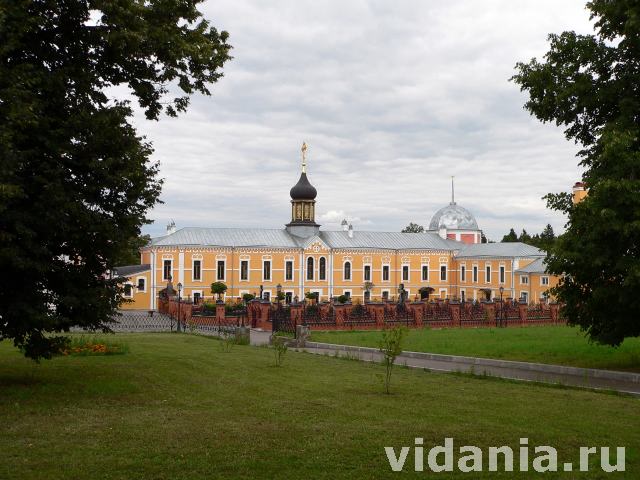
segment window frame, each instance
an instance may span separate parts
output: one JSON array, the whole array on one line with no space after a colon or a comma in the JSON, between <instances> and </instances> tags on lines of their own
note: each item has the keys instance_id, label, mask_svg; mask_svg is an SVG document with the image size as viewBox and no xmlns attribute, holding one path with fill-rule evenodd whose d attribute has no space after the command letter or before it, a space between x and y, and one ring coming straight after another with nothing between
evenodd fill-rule
<instances>
[{"instance_id":1,"label":"window frame","mask_svg":"<svg viewBox=\"0 0 640 480\"><path fill-rule=\"evenodd\" d=\"M347 260L343 262L343 281L352 281L352 262L348 260ZM347 274L347 264L348 266L348 277Z\"/></svg>"},{"instance_id":2,"label":"window frame","mask_svg":"<svg viewBox=\"0 0 640 480\"><path fill-rule=\"evenodd\" d=\"M446 264L440 264L440 266L439 277L441 282L444 281L446 282L448 277L448 269ZM443 271L444 273L444 279L443 276ZM443 270L444 267L444 272Z\"/></svg>"},{"instance_id":3,"label":"window frame","mask_svg":"<svg viewBox=\"0 0 640 480\"><path fill-rule=\"evenodd\" d=\"M421 267L421 280L424 282L428 282L429 280L430 275L429 268L429 264L422 264ZM425 271L426 273L426 279L425 276Z\"/></svg>"},{"instance_id":4,"label":"window frame","mask_svg":"<svg viewBox=\"0 0 640 480\"><path fill-rule=\"evenodd\" d=\"M306 281L314 281L315 277L315 260L313 256L309 256L306 260L305 265L305 275Z\"/></svg>"},{"instance_id":5,"label":"window frame","mask_svg":"<svg viewBox=\"0 0 640 480\"><path fill-rule=\"evenodd\" d=\"M326 272L326 257L322 256L318 258L318 281L326 281L327 277Z\"/></svg>"},{"instance_id":6,"label":"window frame","mask_svg":"<svg viewBox=\"0 0 640 480\"><path fill-rule=\"evenodd\" d=\"M247 281L247 283L250 279L250 260L246 259L241 259L240 261L240 265L239 280L242 281ZM243 276L243 265L246 265L246 276L244 279Z\"/></svg>"},{"instance_id":7,"label":"window frame","mask_svg":"<svg viewBox=\"0 0 640 480\"><path fill-rule=\"evenodd\" d=\"M226 259L216 259L216 281L219 281L224 282L226 279ZM222 277L221 279L220 272L220 265L222 262Z\"/></svg>"},{"instance_id":8,"label":"window frame","mask_svg":"<svg viewBox=\"0 0 640 480\"><path fill-rule=\"evenodd\" d=\"M269 259L263 259L262 264L262 281L271 281L272 277L272 261ZM266 270L265 268L267 264L269 265L268 274L268 276L265 276Z\"/></svg>"},{"instance_id":9,"label":"window frame","mask_svg":"<svg viewBox=\"0 0 640 480\"><path fill-rule=\"evenodd\" d=\"M403 282L410 282L410 265L408 264L402 264L401 269L401 277ZM405 274L406 271L406 276Z\"/></svg>"},{"instance_id":10,"label":"window frame","mask_svg":"<svg viewBox=\"0 0 640 480\"><path fill-rule=\"evenodd\" d=\"M173 259L165 258L164 260L163 258L162 277L162 281L167 281L172 280L173 275ZM169 275L166 275L167 271L166 270L167 262L169 262Z\"/></svg>"},{"instance_id":11,"label":"window frame","mask_svg":"<svg viewBox=\"0 0 640 480\"><path fill-rule=\"evenodd\" d=\"M285 281L294 281L294 274L295 276L294 269L294 261L292 260L285 260ZM289 266L290 268L290 273L289 270Z\"/></svg>"},{"instance_id":12,"label":"window frame","mask_svg":"<svg viewBox=\"0 0 640 480\"><path fill-rule=\"evenodd\" d=\"M198 258L196 259L192 259L192 281L202 281L202 259ZM197 279L195 275L196 271L196 263L198 263L198 276Z\"/></svg>"}]
</instances>

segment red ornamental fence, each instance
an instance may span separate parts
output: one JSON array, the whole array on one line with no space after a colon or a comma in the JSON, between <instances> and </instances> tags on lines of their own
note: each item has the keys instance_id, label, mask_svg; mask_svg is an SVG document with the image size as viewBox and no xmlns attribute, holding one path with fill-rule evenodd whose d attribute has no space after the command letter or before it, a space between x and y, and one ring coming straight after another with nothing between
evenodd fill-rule
<instances>
[{"instance_id":1,"label":"red ornamental fence","mask_svg":"<svg viewBox=\"0 0 640 480\"><path fill-rule=\"evenodd\" d=\"M270 330L274 327L274 318L277 324L293 328L298 325L306 325L315 330L356 330L381 329L396 325L402 325L412 328L470 328L565 324L559 313L559 307L555 303L530 305L513 301L473 302L442 301L428 302L411 302L401 305L391 302L373 302L362 305L333 303L276 305L267 301L253 300L243 309L227 312L224 303L215 304L215 311L203 312L201 307L171 299L160 299L158 311L176 320L180 319L182 325L202 328L226 326L248 326Z\"/></svg>"}]
</instances>

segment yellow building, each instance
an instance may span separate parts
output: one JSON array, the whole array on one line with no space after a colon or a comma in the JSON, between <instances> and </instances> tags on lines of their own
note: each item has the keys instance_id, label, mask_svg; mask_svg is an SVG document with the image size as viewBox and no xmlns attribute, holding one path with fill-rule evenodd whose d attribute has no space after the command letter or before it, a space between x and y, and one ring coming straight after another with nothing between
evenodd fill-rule
<instances>
[{"instance_id":1,"label":"yellow building","mask_svg":"<svg viewBox=\"0 0 640 480\"><path fill-rule=\"evenodd\" d=\"M307 178L304 146L302 172L297 184L291 190L291 221L282 229L215 228L176 228L173 223L168 226L166 235L152 240L141 252L141 265L121 267L115 273L126 278L125 297L130 301L123 308L156 309L158 305L158 294L172 279L174 290L180 283L182 298L198 301L213 298L210 287L214 281L224 282L228 288L224 300L241 299L245 292L272 298L280 284L287 302L303 298L307 292L316 292L322 301L343 295L361 300L397 297L401 283L411 299L429 297L472 300L498 297L502 287L504 298L518 298L524 294L530 300L539 298L541 292L522 288L523 269L529 265L541 263L544 252L534 247L520 243L480 243L481 232L473 215L453 201L435 213L428 232L416 233L358 231L344 221L340 231L323 231L315 221L315 200L318 193Z\"/></svg>"}]
</instances>

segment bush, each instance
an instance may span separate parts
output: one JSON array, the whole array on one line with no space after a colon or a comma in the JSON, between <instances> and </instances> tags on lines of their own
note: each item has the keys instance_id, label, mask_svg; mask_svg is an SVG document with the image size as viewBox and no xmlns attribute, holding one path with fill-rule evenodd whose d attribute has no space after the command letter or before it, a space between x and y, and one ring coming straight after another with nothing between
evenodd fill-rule
<instances>
[{"instance_id":1,"label":"bush","mask_svg":"<svg viewBox=\"0 0 640 480\"><path fill-rule=\"evenodd\" d=\"M381 340L379 344L379 349L383 356L382 364L385 366L384 391L386 394L390 394L390 389L391 375L395 360L402 352L402 345L404 337L406 334L406 328L401 326L396 326L391 329L383 331Z\"/></svg>"},{"instance_id":2,"label":"bush","mask_svg":"<svg viewBox=\"0 0 640 480\"><path fill-rule=\"evenodd\" d=\"M275 366L278 367L282 365L283 360L288 348L286 342L288 341L284 338L279 336L274 336L272 340L272 346L274 351L275 359Z\"/></svg>"}]
</instances>

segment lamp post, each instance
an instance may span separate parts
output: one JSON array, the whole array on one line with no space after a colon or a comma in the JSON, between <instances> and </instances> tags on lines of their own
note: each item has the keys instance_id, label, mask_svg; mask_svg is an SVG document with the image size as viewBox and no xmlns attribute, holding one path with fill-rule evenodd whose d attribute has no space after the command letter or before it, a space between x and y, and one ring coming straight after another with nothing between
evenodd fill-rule
<instances>
[{"instance_id":1,"label":"lamp post","mask_svg":"<svg viewBox=\"0 0 640 480\"><path fill-rule=\"evenodd\" d=\"M500 326L503 327L505 327L504 326L503 319L504 321L503 314L503 298L504 288L502 285L499 289L500 295Z\"/></svg>"},{"instance_id":2,"label":"lamp post","mask_svg":"<svg viewBox=\"0 0 640 480\"><path fill-rule=\"evenodd\" d=\"M181 312L181 293L183 285L179 282L177 285L178 293L178 311L177 328L177 332L181 332L181 316L180 318Z\"/></svg>"}]
</instances>

